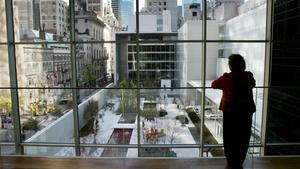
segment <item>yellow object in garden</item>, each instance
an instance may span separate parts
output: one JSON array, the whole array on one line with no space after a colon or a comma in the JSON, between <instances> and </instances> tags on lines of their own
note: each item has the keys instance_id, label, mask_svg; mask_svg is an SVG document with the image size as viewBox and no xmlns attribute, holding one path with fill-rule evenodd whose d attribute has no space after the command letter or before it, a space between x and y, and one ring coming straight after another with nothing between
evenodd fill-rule
<instances>
[{"instance_id":1,"label":"yellow object in garden","mask_svg":"<svg viewBox=\"0 0 300 169\"><path fill-rule=\"evenodd\" d=\"M46 108L46 112L45 110L46 113L53 112L55 109L56 108L52 105L47 105Z\"/></svg>"},{"instance_id":2,"label":"yellow object in garden","mask_svg":"<svg viewBox=\"0 0 300 169\"><path fill-rule=\"evenodd\" d=\"M30 103L29 108L29 112L30 112L32 117L37 115L41 115L41 113L39 111L39 105L36 103Z\"/></svg>"}]
</instances>

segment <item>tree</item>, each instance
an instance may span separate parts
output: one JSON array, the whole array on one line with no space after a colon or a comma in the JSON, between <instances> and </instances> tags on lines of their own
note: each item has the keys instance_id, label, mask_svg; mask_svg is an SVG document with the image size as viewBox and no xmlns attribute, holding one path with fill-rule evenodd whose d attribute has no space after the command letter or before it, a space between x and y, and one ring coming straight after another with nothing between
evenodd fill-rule
<instances>
[{"instance_id":1,"label":"tree","mask_svg":"<svg viewBox=\"0 0 300 169\"><path fill-rule=\"evenodd\" d=\"M84 110L84 114L83 117L86 123L85 124L80 130L80 137L83 137L89 135L91 133L95 133L94 126L95 122L95 118L99 110L98 102L94 100L89 100L91 101L88 101L87 105Z\"/></svg>"},{"instance_id":2,"label":"tree","mask_svg":"<svg viewBox=\"0 0 300 169\"><path fill-rule=\"evenodd\" d=\"M96 77L97 76L93 75L93 71L92 66L91 64L86 64L84 65L83 78L84 82L87 82L88 83L88 87L91 87L95 85L96 83Z\"/></svg>"},{"instance_id":3,"label":"tree","mask_svg":"<svg viewBox=\"0 0 300 169\"><path fill-rule=\"evenodd\" d=\"M88 101L87 105L84 110L84 119L87 121L95 117L97 114L99 110L99 107L97 101L93 100L89 100L91 101Z\"/></svg>"},{"instance_id":4,"label":"tree","mask_svg":"<svg viewBox=\"0 0 300 169\"><path fill-rule=\"evenodd\" d=\"M131 88L135 88L136 86L132 81L122 80L124 81L120 82L121 92L121 103L119 108L117 111L117 112L122 113L137 113L139 110L137 103L137 90L135 89L129 89Z\"/></svg>"},{"instance_id":5,"label":"tree","mask_svg":"<svg viewBox=\"0 0 300 169\"><path fill-rule=\"evenodd\" d=\"M0 93L0 107L4 109L6 113L7 111L7 113L11 112L12 105L11 103L10 94L9 90L1 90Z\"/></svg>"}]
</instances>

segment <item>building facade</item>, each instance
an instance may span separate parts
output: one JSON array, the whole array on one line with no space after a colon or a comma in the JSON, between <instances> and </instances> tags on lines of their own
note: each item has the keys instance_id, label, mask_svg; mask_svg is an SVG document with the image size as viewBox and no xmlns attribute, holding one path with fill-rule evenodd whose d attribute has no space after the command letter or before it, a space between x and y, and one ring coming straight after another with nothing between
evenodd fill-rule
<instances>
[{"instance_id":1,"label":"building facade","mask_svg":"<svg viewBox=\"0 0 300 169\"><path fill-rule=\"evenodd\" d=\"M104 15L104 0L86 0L86 10L90 11L94 11L99 17L103 17Z\"/></svg>"},{"instance_id":2,"label":"building facade","mask_svg":"<svg viewBox=\"0 0 300 169\"><path fill-rule=\"evenodd\" d=\"M81 74L83 76L79 79L83 79L77 84L84 85L95 86L99 86L103 85L106 81L107 69L107 64L108 56L107 49L101 44L86 43L79 46L79 51L84 53L84 62L86 70ZM91 11L80 10L76 12L75 20L76 34L76 39L80 41L99 41L104 40L104 34L103 36L105 26L106 26L104 22L99 18L95 12Z\"/></svg>"},{"instance_id":3,"label":"building facade","mask_svg":"<svg viewBox=\"0 0 300 169\"><path fill-rule=\"evenodd\" d=\"M171 28L172 32L176 32L177 30L178 25L177 24L178 20L177 11L177 1L171 0L146 0L145 3L145 7L143 10L144 13L157 15L161 15L163 11L167 11L166 10L170 11L171 21Z\"/></svg>"},{"instance_id":4,"label":"building facade","mask_svg":"<svg viewBox=\"0 0 300 169\"><path fill-rule=\"evenodd\" d=\"M121 11L121 0L111 0L111 5L114 15L117 19L119 21L120 21L121 13L120 9Z\"/></svg>"},{"instance_id":5,"label":"building facade","mask_svg":"<svg viewBox=\"0 0 300 169\"><path fill-rule=\"evenodd\" d=\"M174 87L179 86L179 82L180 74L182 71L178 69L179 62L176 55L176 43L150 43L148 44L141 44L139 51L140 55L139 64L140 84L144 87L160 87L162 80L170 80L171 86L169 87ZM117 44L116 63L116 73L117 77L116 81L128 80L132 80L136 82L137 78L137 49L136 45L126 44ZM139 36L144 40L151 39L177 39L177 33L160 33L144 33ZM132 33L120 33L122 32L116 34L116 40L129 40L134 37Z\"/></svg>"},{"instance_id":6,"label":"building facade","mask_svg":"<svg viewBox=\"0 0 300 169\"><path fill-rule=\"evenodd\" d=\"M130 16L132 16L134 11L134 1L132 0L122 0L121 5L121 10L120 14L121 14L120 20L121 26L123 30L127 30L128 28L128 27Z\"/></svg>"}]
</instances>

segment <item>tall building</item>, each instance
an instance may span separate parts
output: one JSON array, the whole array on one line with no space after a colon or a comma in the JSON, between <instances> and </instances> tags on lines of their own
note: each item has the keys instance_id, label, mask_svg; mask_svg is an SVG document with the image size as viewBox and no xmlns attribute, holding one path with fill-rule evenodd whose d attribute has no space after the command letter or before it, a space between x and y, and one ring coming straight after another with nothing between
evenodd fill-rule
<instances>
[{"instance_id":1,"label":"tall building","mask_svg":"<svg viewBox=\"0 0 300 169\"><path fill-rule=\"evenodd\" d=\"M120 12L121 8L121 0L111 0L111 5L114 15L118 20L119 21L120 21L121 15L121 10Z\"/></svg>"},{"instance_id":2,"label":"tall building","mask_svg":"<svg viewBox=\"0 0 300 169\"><path fill-rule=\"evenodd\" d=\"M106 81L107 69L107 63L108 57L107 50L104 46L104 44L93 44L87 43L85 44L80 44L79 48L79 52L82 52L84 56L83 61L84 59L85 68L89 67L92 69L87 72L82 71L80 74L78 85L89 85L89 87L94 86L100 86ZM91 11L80 10L76 12L75 20L76 34L76 38L80 41L85 41L98 40L96 41L104 40L104 36L103 34L105 26L106 26L104 22L99 18L95 12ZM93 75L94 78L90 79Z\"/></svg>"},{"instance_id":3,"label":"tall building","mask_svg":"<svg viewBox=\"0 0 300 169\"><path fill-rule=\"evenodd\" d=\"M222 21L226 21L238 15L238 7L244 3L244 0L211 0L213 1L209 1L207 5L207 17L210 19L214 19ZM261 0L264 1L266 0Z\"/></svg>"},{"instance_id":4,"label":"tall building","mask_svg":"<svg viewBox=\"0 0 300 169\"><path fill-rule=\"evenodd\" d=\"M24 29L26 30L30 29L39 30L41 29L47 32L55 34L56 38L61 37L65 37L68 33L68 7L67 3L63 0L42 0L44 1L38 0L15 0L14 3L18 10L20 23L20 30Z\"/></svg>"},{"instance_id":5,"label":"tall building","mask_svg":"<svg viewBox=\"0 0 300 169\"><path fill-rule=\"evenodd\" d=\"M177 11L177 1L171 0L146 0L145 3L145 7L143 10L144 13L152 14L157 15L161 15L162 13L162 11L168 10L170 11L171 19L171 28L172 32L176 32L177 30L178 25L177 24L178 20Z\"/></svg>"},{"instance_id":6,"label":"tall building","mask_svg":"<svg viewBox=\"0 0 300 169\"><path fill-rule=\"evenodd\" d=\"M126 30L128 26L129 22L129 17L133 15L134 9L133 4L134 4L133 0L122 0L121 5L121 11L120 9L121 16L121 20L120 18L121 23L121 27Z\"/></svg>"},{"instance_id":7,"label":"tall building","mask_svg":"<svg viewBox=\"0 0 300 169\"><path fill-rule=\"evenodd\" d=\"M44 31L51 33L59 37L62 37L67 35L69 31L68 28L69 24L68 23L68 4L63 0L42 0L40 4L41 26Z\"/></svg>"},{"instance_id":8,"label":"tall building","mask_svg":"<svg viewBox=\"0 0 300 169\"><path fill-rule=\"evenodd\" d=\"M103 0L86 0L86 9L90 11L94 11L99 17L103 17L104 13L104 4Z\"/></svg>"},{"instance_id":9,"label":"tall building","mask_svg":"<svg viewBox=\"0 0 300 169\"><path fill-rule=\"evenodd\" d=\"M189 12L189 8L191 4L196 3L200 4L200 8L202 11L201 7L202 8L201 6L202 0L182 0L182 14L183 18L185 18Z\"/></svg>"},{"instance_id":10,"label":"tall building","mask_svg":"<svg viewBox=\"0 0 300 169\"><path fill-rule=\"evenodd\" d=\"M289 143L300 143L300 118L299 114L300 106L299 107L300 99L300 67L299 69L300 61L299 53L300 49L299 43L300 37L300 29L299 31L300 19L299 12L300 6L299 1L295 0L288 1L280 0L276 0L274 6L274 16L273 38L274 40L272 53L273 52L271 69L270 86L277 86L270 89L268 114L267 119L267 143L283 143L288 145ZM266 149L266 153L269 155L293 155L300 154L300 145L296 146L294 145L288 146L275 146L269 145Z\"/></svg>"},{"instance_id":11,"label":"tall building","mask_svg":"<svg viewBox=\"0 0 300 169\"><path fill-rule=\"evenodd\" d=\"M176 43L148 43L146 44L140 44L140 84L145 87L160 87L162 83L168 81L170 85L169 87L174 87L179 86L179 75L182 71L177 68L179 64L176 55ZM137 81L137 69L136 65L137 55L137 48L135 44L117 44L116 63L116 73L117 77L116 81L120 82L123 80L130 80ZM177 39L177 33L168 33L150 32L148 33L141 33L139 38L147 40L150 39L162 40L161 39ZM124 32L116 33L116 40L123 40L128 41L134 37L133 33Z\"/></svg>"},{"instance_id":12,"label":"tall building","mask_svg":"<svg viewBox=\"0 0 300 169\"><path fill-rule=\"evenodd\" d=\"M40 29L40 0L14 0L14 4L18 9L20 25L20 29L33 29L37 30Z\"/></svg>"},{"instance_id":13,"label":"tall building","mask_svg":"<svg viewBox=\"0 0 300 169\"><path fill-rule=\"evenodd\" d=\"M140 12L139 19L140 19L139 32L143 33L158 32L172 32L171 29L171 18L170 11L166 10L167 11L162 11L160 15L150 14L147 12ZM128 32L136 32L136 16L134 15L132 15L129 20Z\"/></svg>"},{"instance_id":14,"label":"tall building","mask_svg":"<svg viewBox=\"0 0 300 169\"><path fill-rule=\"evenodd\" d=\"M201 4L199 3L193 3L189 5L187 10L186 8L185 11L186 12L184 18L185 21L190 20L198 20L202 19L202 15Z\"/></svg>"}]
</instances>

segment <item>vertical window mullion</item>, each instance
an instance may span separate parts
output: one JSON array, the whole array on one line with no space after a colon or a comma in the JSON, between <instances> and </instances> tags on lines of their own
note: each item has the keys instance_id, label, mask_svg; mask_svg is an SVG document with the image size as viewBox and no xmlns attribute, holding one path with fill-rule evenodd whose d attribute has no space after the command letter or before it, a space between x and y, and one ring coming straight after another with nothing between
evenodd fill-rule
<instances>
[{"instance_id":1,"label":"vertical window mullion","mask_svg":"<svg viewBox=\"0 0 300 169\"><path fill-rule=\"evenodd\" d=\"M140 72L139 67L140 69L139 62L139 0L136 0L136 40L135 38L136 42L136 66L137 64L136 70L137 74L136 72L137 91L137 106L138 110L137 125L137 133L138 139L137 137L138 145L138 157L142 156L141 155L141 142L140 138L141 134L140 125L140 115L141 113L139 109L140 109Z\"/></svg>"},{"instance_id":2,"label":"vertical window mullion","mask_svg":"<svg viewBox=\"0 0 300 169\"><path fill-rule=\"evenodd\" d=\"M74 134L75 152L76 156L80 156L80 147L79 128L79 123L77 99L77 84L76 57L76 48L75 29L75 2L72 0L69 1L70 7L70 19L71 25L70 23L71 33L71 39L70 43L71 47L71 61L72 79L71 83L72 89L73 109L73 116L74 130Z\"/></svg>"},{"instance_id":3,"label":"vertical window mullion","mask_svg":"<svg viewBox=\"0 0 300 169\"><path fill-rule=\"evenodd\" d=\"M20 121L19 106L18 89L16 61L16 56L14 38L14 25L13 4L13 0L6 0L5 3L6 18L7 38L8 55L9 65L10 83L11 89L10 88L11 96L12 110L11 108L13 118L14 126L14 133L15 139L14 137L15 142L16 154L23 154L23 148L21 145L22 140L21 139L21 132Z\"/></svg>"},{"instance_id":4,"label":"vertical window mullion","mask_svg":"<svg viewBox=\"0 0 300 169\"><path fill-rule=\"evenodd\" d=\"M203 152L204 140L203 136L204 127L205 101L205 91L206 73L206 18L207 12L206 14L206 9L207 3L206 5L206 0L202 0L203 8L202 29L202 38L203 42L202 45L202 49L201 68L201 86L202 90L201 95L201 119L200 138L200 157L203 157Z\"/></svg>"},{"instance_id":5,"label":"vertical window mullion","mask_svg":"<svg viewBox=\"0 0 300 169\"><path fill-rule=\"evenodd\" d=\"M265 41L266 39L265 48L265 60L264 81L264 86L265 86L263 90L263 107L262 114L261 143L262 145L261 156L265 156L266 142L266 137L268 109L269 95L270 78L271 78L272 51L273 29L273 21L274 1L272 0L267 0L266 15L266 33Z\"/></svg>"}]
</instances>

